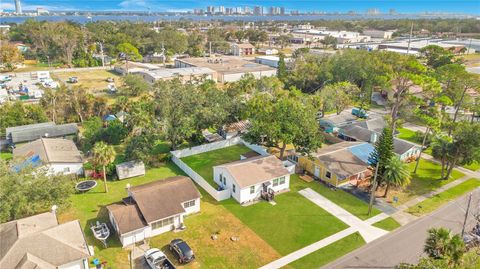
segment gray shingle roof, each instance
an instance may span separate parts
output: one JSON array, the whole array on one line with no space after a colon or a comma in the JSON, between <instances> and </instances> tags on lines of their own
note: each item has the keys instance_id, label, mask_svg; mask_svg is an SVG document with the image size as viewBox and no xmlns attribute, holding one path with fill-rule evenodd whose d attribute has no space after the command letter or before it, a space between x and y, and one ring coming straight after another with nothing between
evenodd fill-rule
<instances>
[{"instance_id":1,"label":"gray shingle roof","mask_svg":"<svg viewBox=\"0 0 480 269\"><path fill-rule=\"evenodd\" d=\"M48 137L60 137L74 134L78 133L78 127L76 123L65 124L61 125L56 125L52 122L45 123L36 124L20 126L6 128L6 137L14 143L25 142L32 141L39 138L44 137L48 134Z\"/></svg>"},{"instance_id":2,"label":"gray shingle roof","mask_svg":"<svg viewBox=\"0 0 480 269\"><path fill-rule=\"evenodd\" d=\"M73 141L65 139L51 138L42 138L26 144L14 149L13 152L14 157L28 157L38 155L43 163L82 163L83 161L81 154L77 148Z\"/></svg>"}]
</instances>

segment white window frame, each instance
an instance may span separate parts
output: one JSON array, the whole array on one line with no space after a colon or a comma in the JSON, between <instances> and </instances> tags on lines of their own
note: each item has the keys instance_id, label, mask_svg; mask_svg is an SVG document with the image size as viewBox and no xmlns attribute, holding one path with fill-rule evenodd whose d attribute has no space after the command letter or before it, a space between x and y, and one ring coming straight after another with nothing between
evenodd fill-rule
<instances>
[{"instance_id":1,"label":"white window frame","mask_svg":"<svg viewBox=\"0 0 480 269\"><path fill-rule=\"evenodd\" d=\"M250 186L250 194L254 194L255 192L255 186L253 185L254 186Z\"/></svg>"},{"instance_id":2,"label":"white window frame","mask_svg":"<svg viewBox=\"0 0 480 269\"><path fill-rule=\"evenodd\" d=\"M326 171L325 176L326 178L331 179L331 172L330 171Z\"/></svg>"},{"instance_id":3,"label":"white window frame","mask_svg":"<svg viewBox=\"0 0 480 269\"><path fill-rule=\"evenodd\" d=\"M279 178L275 178L277 179L273 179L272 184L273 187L275 187L279 185Z\"/></svg>"},{"instance_id":4,"label":"white window frame","mask_svg":"<svg viewBox=\"0 0 480 269\"><path fill-rule=\"evenodd\" d=\"M154 230L165 227L166 226L175 224L174 223L174 218L173 216L168 218L156 221L157 222L153 222L149 225L153 228L151 229Z\"/></svg>"},{"instance_id":5,"label":"white window frame","mask_svg":"<svg viewBox=\"0 0 480 269\"><path fill-rule=\"evenodd\" d=\"M280 185L281 185L285 184L286 180L284 176L282 177L280 177L279 184Z\"/></svg>"},{"instance_id":6,"label":"white window frame","mask_svg":"<svg viewBox=\"0 0 480 269\"><path fill-rule=\"evenodd\" d=\"M232 189L233 193L236 193L236 185L234 184L232 184Z\"/></svg>"},{"instance_id":7,"label":"white window frame","mask_svg":"<svg viewBox=\"0 0 480 269\"><path fill-rule=\"evenodd\" d=\"M184 208L187 208L192 207L196 205L196 200L194 199L195 200L188 201L183 203Z\"/></svg>"}]
</instances>

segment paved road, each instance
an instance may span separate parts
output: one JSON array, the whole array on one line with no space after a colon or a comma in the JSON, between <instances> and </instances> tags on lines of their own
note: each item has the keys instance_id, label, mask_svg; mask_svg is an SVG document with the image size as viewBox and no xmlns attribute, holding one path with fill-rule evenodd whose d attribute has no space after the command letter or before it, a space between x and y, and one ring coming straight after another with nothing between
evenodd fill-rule
<instances>
[{"instance_id":1,"label":"paved road","mask_svg":"<svg viewBox=\"0 0 480 269\"><path fill-rule=\"evenodd\" d=\"M467 195L449 203L445 206L425 217L417 220L400 228L392 233L376 240L353 252L323 267L323 269L352 268L392 268L399 263L403 262L416 263L423 252L423 247L427 235L426 231L432 227L446 227L451 229L456 233L460 234L465 214L465 210L467 206ZM474 192L472 199L471 212L480 213L480 188L477 188ZM475 222L474 218L470 215L467 222L467 227L469 230L474 226Z\"/></svg>"}]
</instances>

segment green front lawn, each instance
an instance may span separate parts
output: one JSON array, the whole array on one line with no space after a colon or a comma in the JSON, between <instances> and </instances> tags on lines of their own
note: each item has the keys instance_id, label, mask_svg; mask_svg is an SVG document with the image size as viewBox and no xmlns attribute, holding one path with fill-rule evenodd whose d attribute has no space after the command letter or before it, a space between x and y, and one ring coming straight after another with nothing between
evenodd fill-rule
<instances>
[{"instance_id":1,"label":"green front lawn","mask_svg":"<svg viewBox=\"0 0 480 269\"><path fill-rule=\"evenodd\" d=\"M389 231L392 231L402 226L394 219L390 217L389 217L385 219L380 221L373 224L372 225L379 228Z\"/></svg>"},{"instance_id":2,"label":"green front lawn","mask_svg":"<svg viewBox=\"0 0 480 269\"><path fill-rule=\"evenodd\" d=\"M361 235L357 232L333 243L318 250L295 261L289 264L289 266L299 269L308 268L318 268L329 263L362 246L366 243L365 242Z\"/></svg>"},{"instance_id":3,"label":"green front lawn","mask_svg":"<svg viewBox=\"0 0 480 269\"><path fill-rule=\"evenodd\" d=\"M0 152L0 159L7 160L7 161L13 158L13 154L8 152Z\"/></svg>"},{"instance_id":4,"label":"green front lawn","mask_svg":"<svg viewBox=\"0 0 480 269\"><path fill-rule=\"evenodd\" d=\"M400 139L406 140L415 143L419 143L416 138L416 132L412 130L404 128L398 128L397 131L399 132L396 137Z\"/></svg>"},{"instance_id":5,"label":"green front lawn","mask_svg":"<svg viewBox=\"0 0 480 269\"><path fill-rule=\"evenodd\" d=\"M408 165L410 170L412 171L412 177L410 185L403 189L393 190L393 189L389 192L389 196L386 200L392 200L393 195L394 196L398 197L398 203L394 205L402 204L416 197L430 192L446 184L464 176L464 174L454 168L449 179L445 180L440 179L441 177L441 165L421 158L416 174L413 174L413 171L415 167L415 162L409 163ZM383 189L379 192L383 195Z\"/></svg>"},{"instance_id":6,"label":"green front lawn","mask_svg":"<svg viewBox=\"0 0 480 269\"><path fill-rule=\"evenodd\" d=\"M298 193L298 191L305 187L297 183L301 180L292 177L290 185L291 189L289 192L277 195L275 198L276 205L272 205L264 201L248 206L242 206L232 198L221 202L226 208L282 255L285 255L311 244L349 227L332 215Z\"/></svg>"},{"instance_id":7,"label":"green front lawn","mask_svg":"<svg viewBox=\"0 0 480 269\"><path fill-rule=\"evenodd\" d=\"M308 183L300 179L298 175L292 175L290 184L292 189L300 190L306 188L310 188L317 192L331 201L338 205L352 214L363 220L367 219L381 213L381 211L373 207L372 214L368 217L368 204L352 195L340 189L335 190L330 188L323 184L315 181Z\"/></svg>"},{"instance_id":8,"label":"green front lawn","mask_svg":"<svg viewBox=\"0 0 480 269\"><path fill-rule=\"evenodd\" d=\"M117 268L129 268L128 256L128 252L122 248L116 235L112 235L108 240L108 247L106 250L99 241L94 238L89 226L97 221L108 222L108 214L105 206L118 201L127 196L125 188L128 183L132 186L141 185L152 181L164 179L172 176L179 175L183 173L178 167L173 164L167 164L161 167L148 170L145 176L132 178L119 181L107 181L108 193L104 193L104 186L101 180L98 181L98 185L93 189L85 193L72 195L70 209L62 210L59 216L60 223L76 219L79 219L89 245L93 245L95 253L94 258L98 258L102 261L108 261L108 267Z\"/></svg>"},{"instance_id":9,"label":"green front lawn","mask_svg":"<svg viewBox=\"0 0 480 269\"><path fill-rule=\"evenodd\" d=\"M471 162L473 163L468 165L463 165L464 168L474 171L480 170L480 162L479 162L473 161L475 162Z\"/></svg>"},{"instance_id":10,"label":"green front lawn","mask_svg":"<svg viewBox=\"0 0 480 269\"><path fill-rule=\"evenodd\" d=\"M181 158L182 161L195 171L201 176L215 188L218 186L214 181L213 176L213 168L214 166L232 162L235 161L240 160L240 155L252 150L243 145L233 145L233 146L211 151L189 156L187 157Z\"/></svg>"},{"instance_id":11,"label":"green front lawn","mask_svg":"<svg viewBox=\"0 0 480 269\"><path fill-rule=\"evenodd\" d=\"M464 194L473 190L476 188L480 187L480 179L472 178L456 186L442 192L434 196L429 198L414 206L410 207L407 211L409 213L418 216L420 216L431 212L438 208L444 204L461 196Z\"/></svg>"}]
</instances>

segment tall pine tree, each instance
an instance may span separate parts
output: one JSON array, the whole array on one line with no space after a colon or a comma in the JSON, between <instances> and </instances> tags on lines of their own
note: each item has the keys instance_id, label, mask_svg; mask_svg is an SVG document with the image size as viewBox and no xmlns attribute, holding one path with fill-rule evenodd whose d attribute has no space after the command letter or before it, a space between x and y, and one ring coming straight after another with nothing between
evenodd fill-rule
<instances>
[{"instance_id":1,"label":"tall pine tree","mask_svg":"<svg viewBox=\"0 0 480 269\"><path fill-rule=\"evenodd\" d=\"M392 132L390 128L384 128L379 138L375 143L375 150L370 154L369 159L370 164L375 167L379 161L378 175L377 180L378 186L383 181L382 176L385 171L385 165L387 165L389 161L394 155L393 149L394 149Z\"/></svg>"},{"instance_id":2,"label":"tall pine tree","mask_svg":"<svg viewBox=\"0 0 480 269\"><path fill-rule=\"evenodd\" d=\"M285 82L287 75L287 70L285 61L285 57L283 53L280 53L279 55L279 59L277 71L277 78L281 81L285 83Z\"/></svg>"}]
</instances>

